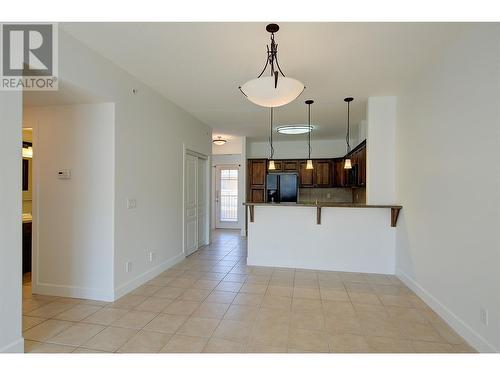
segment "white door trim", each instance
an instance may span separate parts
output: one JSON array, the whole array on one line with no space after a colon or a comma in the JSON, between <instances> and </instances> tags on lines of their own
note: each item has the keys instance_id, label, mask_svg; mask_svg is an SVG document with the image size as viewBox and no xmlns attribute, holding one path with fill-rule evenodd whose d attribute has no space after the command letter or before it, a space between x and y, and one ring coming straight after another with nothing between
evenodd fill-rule
<instances>
[{"instance_id":1,"label":"white door trim","mask_svg":"<svg viewBox=\"0 0 500 375\"><path fill-rule=\"evenodd\" d=\"M239 192L241 176L240 174L241 170L240 164L234 163L236 164L219 164L215 166L214 189L214 202L213 202L215 213L214 217L215 223L215 228L220 229L237 229L241 228L241 222L240 211L238 207L242 202L239 202L240 196L240 192ZM220 199L220 173L221 169L234 169L238 171L238 194L237 210L238 220L234 222L220 222L220 207L219 203Z\"/></svg>"}]
</instances>

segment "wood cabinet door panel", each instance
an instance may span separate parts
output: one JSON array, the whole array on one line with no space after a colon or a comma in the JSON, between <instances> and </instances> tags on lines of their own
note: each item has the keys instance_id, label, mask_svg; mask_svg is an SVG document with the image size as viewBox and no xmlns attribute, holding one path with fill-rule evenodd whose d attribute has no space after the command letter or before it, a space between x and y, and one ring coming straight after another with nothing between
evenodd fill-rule
<instances>
[{"instance_id":1,"label":"wood cabinet door panel","mask_svg":"<svg viewBox=\"0 0 500 375\"><path fill-rule=\"evenodd\" d=\"M258 203L264 203L265 201L265 189L251 189L251 202Z\"/></svg>"},{"instance_id":2,"label":"wood cabinet door panel","mask_svg":"<svg viewBox=\"0 0 500 375\"><path fill-rule=\"evenodd\" d=\"M266 171L267 165L266 160L252 160L249 164L249 176L250 186L260 186L264 187L266 180Z\"/></svg>"},{"instance_id":3,"label":"wood cabinet door panel","mask_svg":"<svg viewBox=\"0 0 500 375\"><path fill-rule=\"evenodd\" d=\"M285 160L281 163L283 163L283 171L286 172L297 172L298 170L298 161L294 160Z\"/></svg>"},{"instance_id":4,"label":"wood cabinet door panel","mask_svg":"<svg viewBox=\"0 0 500 375\"><path fill-rule=\"evenodd\" d=\"M300 161L299 164L299 187L313 187L314 185L314 170L306 169L306 165L307 165L306 161Z\"/></svg>"},{"instance_id":5,"label":"wood cabinet door panel","mask_svg":"<svg viewBox=\"0 0 500 375\"><path fill-rule=\"evenodd\" d=\"M314 161L314 185L318 187L330 187L331 185L332 178L331 161L327 160Z\"/></svg>"}]
</instances>

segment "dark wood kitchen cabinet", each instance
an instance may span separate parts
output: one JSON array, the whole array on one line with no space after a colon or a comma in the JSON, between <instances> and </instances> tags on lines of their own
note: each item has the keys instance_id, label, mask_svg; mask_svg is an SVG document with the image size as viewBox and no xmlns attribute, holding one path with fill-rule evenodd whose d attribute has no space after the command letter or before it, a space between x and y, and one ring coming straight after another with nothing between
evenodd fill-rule
<instances>
[{"instance_id":1,"label":"dark wood kitchen cabinet","mask_svg":"<svg viewBox=\"0 0 500 375\"><path fill-rule=\"evenodd\" d=\"M282 163L282 168L283 172L291 173L296 172L298 172L299 168L298 161L296 160L283 160Z\"/></svg>"},{"instance_id":2,"label":"dark wood kitchen cabinet","mask_svg":"<svg viewBox=\"0 0 500 375\"><path fill-rule=\"evenodd\" d=\"M306 169L307 161L299 161L299 187L332 187L332 164L330 160L324 159L326 160L313 160L313 170Z\"/></svg>"},{"instance_id":3,"label":"dark wood kitchen cabinet","mask_svg":"<svg viewBox=\"0 0 500 375\"><path fill-rule=\"evenodd\" d=\"M309 169L306 169L307 161L300 161L299 164L299 187L314 187L314 172L313 174L314 168L313 170Z\"/></svg>"},{"instance_id":4,"label":"dark wood kitchen cabinet","mask_svg":"<svg viewBox=\"0 0 500 375\"><path fill-rule=\"evenodd\" d=\"M281 173L282 171L282 165L283 165L282 161L278 160L274 160L275 169L273 170L267 169L268 171L268 173ZM267 163L267 166L269 166L269 160Z\"/></svg>"},{"instance_id":5,"label":"dark wood kitchen cabinet","mask_svg":"<svg viewBox=\"0 0 500 375\"><path fill-rule=\"evenodd\" d=\"M332 175L331 160L313 160L314 172L314 183L315 187L332 187Z\"/></svg>"},{"instance_id":6,"label":"dark wood kitchen cabinet","mask_svg":"<svg viewBox=\"0 0 500 375\"><path fill-rule=\"evenodd\" d=\"M344 159L342 158L338 158L333 160L333 187L345 187L347 184L347 174L345 169L344 168Z\"/></svg>"},{"instance_id":7,"label":"dark wood kitchen cabinet","mask_svg":"<svg viewBox=\"0 0 500 375\"><path fill-rule=\"evenodd\" d=\"M265 195L267 163L267 159L249 159L247 165L248 180L247 201L251 202L260 203L265 202Z\"/></svg>"}]
</instances>

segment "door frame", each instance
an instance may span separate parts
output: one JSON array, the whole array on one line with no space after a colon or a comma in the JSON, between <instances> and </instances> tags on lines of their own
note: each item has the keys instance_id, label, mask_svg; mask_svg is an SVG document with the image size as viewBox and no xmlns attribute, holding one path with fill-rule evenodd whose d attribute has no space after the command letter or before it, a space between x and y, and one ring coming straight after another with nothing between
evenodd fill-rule
<instances>
[{"instance_id":1,"label":"door frame","mask_svg":"<svg viewBox=\"0 0 500 375\"><path fill-rule=\"evenodd\" d=\"M214 199L213 203L214 211L214 225L215 229L241 229L241 217L239 208L240 192L240 182L241 178L240 174L241 170L240 164L235 163L233 164L219 164L215 166L215 170L213 187L214 191ZM237 212L238 220L235 222L228 222L225 226L220 226L219 217L219 205L217 204L218 194L218 178L220 174L220 169L236 169L238 172L238 177L237 184L238 192L237 199L238 197Z\"/></svg>"},{"instance_id":2,"label":"door frame","mask_svg":"<svg viewBox=\"0 0 500 375\"><path fill-rule=\"evenodd\" d=\"M186 207L186 198L185 194L186 184L186 157L188 154L207 161L205 166L206 170L205 179L205 196L206 194L205 201L206 206L205 209L205 241L207 246L211 241L211 235L210 226L211 228L210 205L211 188L210 179L210 156L198 152L188 148L183 142L182 153L182 234L182 254L186 257Z\"/></svg>"}]
</instances>

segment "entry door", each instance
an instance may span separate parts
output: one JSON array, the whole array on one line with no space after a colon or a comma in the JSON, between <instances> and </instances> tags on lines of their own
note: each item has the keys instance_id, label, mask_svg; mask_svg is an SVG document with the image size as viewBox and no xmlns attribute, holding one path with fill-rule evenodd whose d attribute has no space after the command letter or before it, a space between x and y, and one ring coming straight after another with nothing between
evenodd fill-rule
<instances>
[{"instance_id":1,"label":"entry door","mask_svg":"<svg viewBox=\"0 0 500 375\"><path fill-rule=\"evenodd\" d=\"M238 190L239 170L238 166L217 166L216 171L216 228L240 228L238 213L239 204L238 199Z\"/></svg>"},{"instance_id":2,"label":"entry door","mask_svg":"<svg viewBox=\"0 0 500 375\"><path fill-rule=\"evenodd\" d=\"M197 203L198 235L198 248L208 244L208 240L207 203L207 159L198 158L197 162L198 162L197 170L198 174L198 179L197 183L198 187L197 192Z\"/></svg>"},{"instance_id":3,"label":"entry door","mask_svg":"<svg viewBox=\"0 0 500 375\"><path fill-rule=\"evenodd\" d=\"M188 255L192 253L198 249L198 199L197 195L198 185L198 157L186 153L185 164L185 254Z\"/></svg>"}]
</instances>

